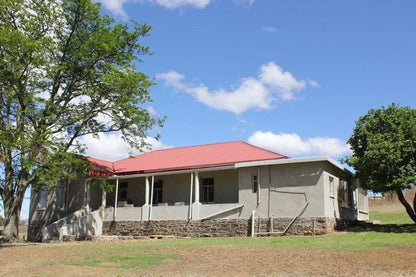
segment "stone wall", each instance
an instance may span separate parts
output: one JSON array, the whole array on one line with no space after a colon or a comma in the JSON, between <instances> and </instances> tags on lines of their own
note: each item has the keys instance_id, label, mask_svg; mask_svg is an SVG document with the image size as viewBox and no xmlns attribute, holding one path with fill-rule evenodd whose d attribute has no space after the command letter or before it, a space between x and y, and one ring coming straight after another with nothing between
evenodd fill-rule
<instances>
[{"instance_id":1,"label":"stone wall","mask_svg":"<svg viewBox=\"0 0 416 277\"><path fill-rule=\"evenodd\" d=\"M103 223L103 235L119 235L142 236L159 235L183 237L241 237L250 236L251 232L251 219L214 219L216 220L196 221L175 220L147 221L115 221L117 222L107 221ZM288 231L287 234L294 235L320 235L330 233L334 231L335 221L331 219L319 217L321 218L299 218ZM255 232L271 232L271 219L257 219L255 221ZM273 231L278 232L283 231L290 222L292 218L275 218L273 221Z\"/></svg>"},{"instance_id":2,"label":"stone wall","mask_svg":"<svg viewBox=\"0 0 416 277\"><path fill-rule=\"evenodd\" d=\"M161 235L183 237L223 237L246 236L249 234L249 225L247 224L247 220L239 219L225 219L221 220L194 221L178 220L171 220L149 221L142 222L140 221L123 221L111 222L107 221L103 223L103 235L125 235L140 236Z\"/></svg>"},{"instance_id":3,"label":"stone wall","mask_svg":"<svg viewBox=\"0 0 416 277\"><path fill-rule=\"evenodd\" d=\"M320 217L313 217L311 218L298 218L288 230L286 234L289 235L323 235L334 231L335 224L335 220L330 218ZM272 220L268 218L255 219L255 223L254 230L255 233L268 232L272 232L271 223L273 223L273 232L283 232L292 220L292 218L288 218L273 218Z\"/></svg>"}]
</instances>

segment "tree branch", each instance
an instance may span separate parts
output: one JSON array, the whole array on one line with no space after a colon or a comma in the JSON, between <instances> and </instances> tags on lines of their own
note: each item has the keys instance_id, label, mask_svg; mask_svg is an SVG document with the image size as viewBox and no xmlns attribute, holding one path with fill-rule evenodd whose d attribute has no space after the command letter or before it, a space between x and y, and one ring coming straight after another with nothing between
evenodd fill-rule
<instances>
[{"instance_id":1,"label":"tree branch","mask_svg":"<svg viewBox=\"0 0 416 277\"><path fill-rule=\"evenodd\" d=\"M405 207L406 211L413 221L416 223L416 215L415 210L413 210L411 206L406 200L403 194L401 189L397 188L399 189L396 189L396 192L398 196L399 200L402 204Z\"/></svg>"},{"instance_id":2,"label":"tree branch","mask_svg":"<svg viewBox=\"0 0 416 277\"><path fill-rule=\"evenodd\" d=\"M413 208L416 213L416 187L414 187L415 194L413 200Z\"/></svg>"}]
</instances>

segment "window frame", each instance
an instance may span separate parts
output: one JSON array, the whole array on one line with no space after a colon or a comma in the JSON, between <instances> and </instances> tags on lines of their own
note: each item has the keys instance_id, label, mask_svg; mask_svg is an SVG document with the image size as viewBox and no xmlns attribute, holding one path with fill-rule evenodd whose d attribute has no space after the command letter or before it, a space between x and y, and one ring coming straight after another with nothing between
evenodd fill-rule
<instances>
[{"instance_id":1,"label":"window frame","mask_svg":"<svg viewBox=\"0 0 416 277\"><path fill-rule=\"evenodd\" d=\"M39 201L37 206L37 210L46 210L48 206L48 201L49 189L45 188L42 188L40 191Z\"/></svg>"},{"instance_id":2,"label":"window frame","mask_svg":"<svg viewBox=\"0 0 416 277\"><path fill-rule=\"evenodd\" d=\"M153 184L153 194L152 205L158 205L159 203L163 203L163 180L161 179L157 179L159 180L155 180Z\"/></svg>"},{"instance_id":3,"label":"window frame","mask_svg":"<svg viewBox=\"0 0 416 277\"><path fill-rule=\"evenodd\" d=\"M215 181L213 177L210 177L206 178L202 178L201 182L200 193L200 202L203 204L211 204L215 203Z\"/></svg>"},{"instance_id":4,"label":"window frame","mask_svg":"<svg viewBox=\"0 0 416 277\"><path fill-rule=\"evenodd\" d=\"M252 193L257 193L259 189L258 175L256 174L252 174L251 177Z\"/></svg>"},{"instance_id":5,"label":"window frame","mask_svg":"<svg viewBox=\"0 0 416 277\"><path fill-rule=\"evenodd\" d=\"M119 189L118 193L119 193L118 197L118 201L127 201L128 199L128 182L121 182L119 185Z\"/></svg>"},{"instance_id":6,"label":"window frame","mask_svg":"<svg viewBox=\"0 0 416 277\"><path fill-rule=\"evenodd\" d=\"M341 207L352 208L353 206L354 201L353 190L350 180L345 180L341 179L339 180L338 197L338 201Z\"/></svg>"},{"instance_id":7,"label":"window frame","mask_svg":"<svg viewBox=\"0 0 416 277\"><path fill-rule=\"evenodd\" d=\"M329 197L334 199L335 197L335 187L334 189L335 182L335 178L333 176L329 176Z\"/></svg>"}]
</instances>

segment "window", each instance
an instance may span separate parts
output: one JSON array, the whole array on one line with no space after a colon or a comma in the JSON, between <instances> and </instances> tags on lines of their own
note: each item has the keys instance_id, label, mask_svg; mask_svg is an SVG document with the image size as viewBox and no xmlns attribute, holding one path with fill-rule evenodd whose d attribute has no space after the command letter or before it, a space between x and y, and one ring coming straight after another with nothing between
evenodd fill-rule
<instances>
[{"instance_id":1,"label":"window","mask_svg":"<svg viewBox=\"0 0 416 277\"><path fill-rule=\"evenodd\" d=\"M119 200L124 201L126 201L128 196L128 183L126 182L122 182L124 183L120 183L119 188Z\"/></svg>"},{"instance_id":2,"label":"window","mask_svg":"<svg viewBox=\"0 0 416 277\"><path fill-rule=\"evenodd\" d=\"M156 205L163 202L163 181L159 179L159 180L154 181L153 188L153 196L152 203Z\"/></svg>"},{"instance_id":3,"label":"window","mask_svg":"<svg viewBox=\"0 0 416 277\"><path fill-rule=\"evenodd\" d=\"M214 201L214 178L203 178L200 192L200 199L201 203L213 203Z\"/></svg>"},{"instance_id":4,"label":"window","mask_svg":"<svg viewBox=\"0 0 416 277\"><path fill-rule=\"evenodd\" d=\"M254 174L252 174L252 191L253 193L257 193L258 191L258 176Z\"/></svg>"},{"instance_id":5,"label":"window","mask_svg":"<svg viewBox=\"0 0 416 277\"><path fill-rule=\"evenodd\" d=\"M64 196L65 188L63 184L61 184L56 187L56 207L60 209L63 208L64 208Z\"/></svg>"},{"instance_id":6,"label":"window","mask_svg":"<svg viewBox=\"0 0 416 277\"><path fill-rule=\"evenodd\" d=\"M48 191L49 193L48 189L42 189L40 192L40 200L38 205L38 209L42 209L43 210L47 208L48 198Z\"/></svg>"},{"instance_id":7,"label":"window","mask_svg":"<svg viewBox=\"0 0 416 277\"><path fill-rule=\"evenodd\" d=\"M333 177L329 177L329 195L332 199L333 198L335 197L334 192L334 179Z\"/></svg>"},{"instance_id":8,"label":"window","mask_svg":"<svg viewBox=\"0 0 416 277\"><path fill-rule=\"evenodd\" d=\"M353 203L353 191L351 186L348 181L342 180L340 180L339 183L338 195L338 199L340 206L348 207L352 207Z\"/></svg>"}]
</instances>

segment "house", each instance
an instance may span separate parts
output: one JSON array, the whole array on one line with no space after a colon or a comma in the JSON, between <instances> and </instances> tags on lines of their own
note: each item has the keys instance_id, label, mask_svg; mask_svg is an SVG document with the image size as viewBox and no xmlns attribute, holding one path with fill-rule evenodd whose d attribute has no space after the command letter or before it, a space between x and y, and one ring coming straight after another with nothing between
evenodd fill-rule
<instances>
[{"instance_id":1,"label":"house","mask_svg":"<svg viewBox=\"0 0 416 277\"><path fill-rule=\"evenodd\" d=\"M240 141L228 142L152 151L114 162L88 158L96 169L87 176L80 174L78 179L70 181L64 180L52 190L33 191L31 197L28 238L33 241L49 240L69 235L81 237L88 235L132 235L136 236L159 235L168 235L192 237L209 236L242 236L276 234L323 234L333 231L336 224L368 219L368 203L366 192L360 189L353 178L353 174L329 157L290 158ZM102 176L114 189L109 193L92 184L93 176Z\"/></svg>"}]
</instances>

